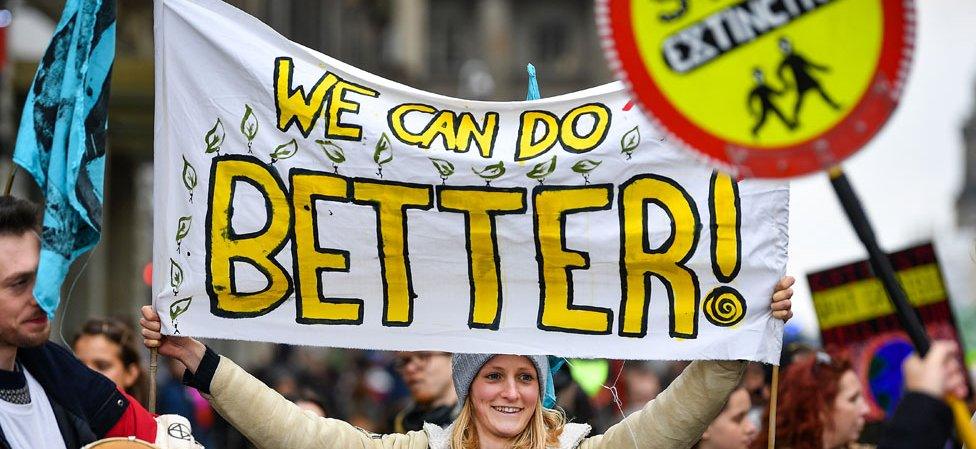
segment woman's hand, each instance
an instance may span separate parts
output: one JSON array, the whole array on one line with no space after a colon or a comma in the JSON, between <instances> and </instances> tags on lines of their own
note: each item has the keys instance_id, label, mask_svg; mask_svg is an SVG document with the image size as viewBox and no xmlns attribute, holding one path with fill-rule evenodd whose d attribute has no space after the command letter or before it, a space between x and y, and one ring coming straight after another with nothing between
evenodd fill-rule
<instances>
[{"instance_id":1,"label":"woman's hand","mask_svg":"<svg viewBox=\"0 0 976 449\"><path fill-rule=\"evenodd\" d=\"M933 342L924 359L920 359L917 354L910 355L903 364L903 371L906 389L927 394L936 398L941 398L946 394L951 394L959 398L965 398L967 393L967 387L964 373L958 357L959 348L955 342L947 340L939 340Z\"/></svg>"},{"instance_id":2,"label":"woman's hand","mask_svg":"<svg viewBox=\"0 0 976 449\"><path fill-rule=\"evenodd\" d=\"M158 348L159 353L165 356L175 358L185 365L191 373L195 373L206 351L206 346L191 337L167 336L161 334L161 322L157 312L149 305L141 307L142 317L140 323L142 328L141 332L144 338L144 345L148 348Z\"/></svg>"},{"instance_id":3,"label":"woman's hand","mask_svg":"<svg viewBox=\"0 0 976 449\"><path fill-rule=\"evenodd\" d=\"M771 300L772 316L785 322L793 317L791 298L793 295L792 285L796 282L794 278L790 276L784 276L776 285Z\"/></svg>"}]
</instances>

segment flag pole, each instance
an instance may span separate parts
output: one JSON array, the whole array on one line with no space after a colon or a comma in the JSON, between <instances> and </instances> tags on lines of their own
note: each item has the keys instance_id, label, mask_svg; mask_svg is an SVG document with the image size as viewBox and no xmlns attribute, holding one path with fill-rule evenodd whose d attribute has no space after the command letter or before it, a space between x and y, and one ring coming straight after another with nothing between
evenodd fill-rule
<instances>
[{"instance_id":1,"label":"flag pole","mask_svg":"<svg viewBox=\"0 0 976 449\"><path fill-rule=\"evenodd\" d=\"M768 449L775 449L776 424L777 403L778 397L779 365L773 365L770 399L769 407L768 430Z\"/></svg>"},{"instance_id":2,"label":"flag pole","mask_svg":"<svg viewBox=\"0 0 976 449\"><path fill-rule=\"evenodd\" d=\"M881 282L896 312L897 317L902 327L910 338L920 357L924 357L930 347L930 340L920 320L912 307L904 290L898 280L890 260L880 248L873 230L856 193L840 166L835 166L828 171L831 184L852 226L868 252L870 265L874 274ZM967 447L976 448L976 431L970 423L968 409L962 400L951 395L946 395L945 400L952 410L959 435Z\"/></svg>"},{"instance_id":3,"label":"flag pole","mask_svg":"<svg viewBox=\"0 0 976 449\"><path fill-rule=\"evenodd\" d=\"M12 190L13 183L17 172L18 168L17 164L11 160L11 166L6 184L5 183L4 196L9 196Z\"/></svg>"},{"instance_id":4,"label":"flag pole","mask_svg":"<svg viewBox=\"0 0 976 449\"><path fill-rule=\"evenodd\" d=\"M150 351L149 380L149 386L148 409L151 414L156 414L157 390L157 383L156 379L158 368L158 348L151 348Z\"/></svg>"}]
</instances>

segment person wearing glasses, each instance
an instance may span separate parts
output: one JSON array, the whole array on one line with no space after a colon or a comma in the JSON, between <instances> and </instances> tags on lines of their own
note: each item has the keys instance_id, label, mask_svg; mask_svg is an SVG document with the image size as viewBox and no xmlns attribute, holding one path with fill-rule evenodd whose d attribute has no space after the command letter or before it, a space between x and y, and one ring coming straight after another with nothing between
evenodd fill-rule
<instances>
[{"instance_id":1,"label":"person wearing glasses","mask_svg":"<svg viewBox=\"0 0 976 449\"><path fill-rule=\"evenodd\" d=\"M411 396L411 402L395 416L391 427L397 434L421 430L425 422L444 427L454 421L460 411L457 405L458 399L452 380L451 354L444 352L417 351L419 352L397 352L394 366L408 388Z\"/></svg>"}]
</instances>

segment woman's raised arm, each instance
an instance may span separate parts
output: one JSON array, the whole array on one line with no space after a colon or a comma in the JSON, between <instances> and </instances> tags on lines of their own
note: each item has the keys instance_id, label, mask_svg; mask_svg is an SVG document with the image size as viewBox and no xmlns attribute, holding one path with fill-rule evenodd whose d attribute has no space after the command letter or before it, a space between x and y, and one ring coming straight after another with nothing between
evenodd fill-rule
<instances>
[{"instance_id":1,"label":"woman's raised arm","mask_svg":"<svg viewBox=\"0 0 976 449\"><path fill-rule=\"evenodd\" d=\"M142 307L142 333L147 347L158 348L160 354L175 358L186 365L190 375L185 377L189 384L203 393L218 412L260 449L359 449L363 448L384 449L426 449L428 440L424 432L378 436L357 428L341 420L322 418L303 410L226 358L220 356L193 338L161 335L159 317L151 307Z\"/></svg>"}]
</instances>

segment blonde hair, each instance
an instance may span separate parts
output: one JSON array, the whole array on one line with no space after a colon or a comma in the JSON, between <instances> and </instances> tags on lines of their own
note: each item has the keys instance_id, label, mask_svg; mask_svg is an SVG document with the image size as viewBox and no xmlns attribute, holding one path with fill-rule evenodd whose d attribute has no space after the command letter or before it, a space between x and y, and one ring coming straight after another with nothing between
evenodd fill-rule
<instances>
[{"instance_id":1,"label":"blonde hair","mask_svg":"<svg viewBox=\"0 0 976 449\"><path fill-rule=\"evenodd\" d=\"M511 447L513 449L543 449L559 446L558 440L563 431L566 421L565 414L559 410L542 408L541 402L537 401L534 413L525 429L515 438ZM477 431L474 421L474 410L470 398L468 398L454 423L451 435L452 449L479 449L479 443Z\"/></svg>"}]
</instances>

